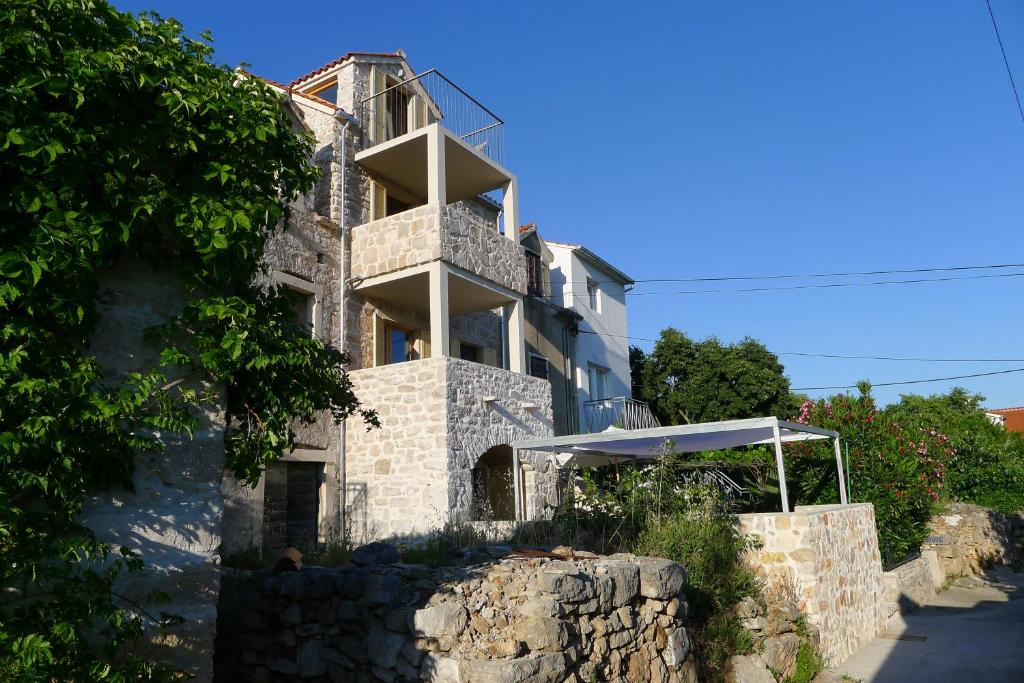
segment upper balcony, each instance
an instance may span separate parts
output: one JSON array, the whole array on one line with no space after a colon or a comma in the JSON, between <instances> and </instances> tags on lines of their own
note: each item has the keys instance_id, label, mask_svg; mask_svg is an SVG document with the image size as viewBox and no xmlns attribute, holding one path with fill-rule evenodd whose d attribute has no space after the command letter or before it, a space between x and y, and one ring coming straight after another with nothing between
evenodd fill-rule
<instances>
[{"instance_id":1,"label":"upper balcony","mask_svg":"<svg viewBox=\"0 0 1024 683\"><path fill-rule=\"evenodd\" d=\"M584 403L584 408L587 421L587 428L590 433L599 433L611 428L630 430L637 429L647 429L661 426L658 420L651 410L647 403L626 397L616 397L591 400Z\"/></svg>"},{"instance_id":2,"label":"upper balcony","mask_svg":"<svg viewBox=\"0 0 1024 683\"><path fill-rule=\"evenodd\" d=\"M504 235L518 243L518 214L515 177L502 166L503 144L503 122L487 108L434 69L417 76L398 82L376 70L371 79L370 90L373 94L360 103L360 118L364 126L362 149L355 154L355 161L372 178L395 195L405 206L433 205L442 207L486 194L500 203Z\"/></svg>"}]
</instances>

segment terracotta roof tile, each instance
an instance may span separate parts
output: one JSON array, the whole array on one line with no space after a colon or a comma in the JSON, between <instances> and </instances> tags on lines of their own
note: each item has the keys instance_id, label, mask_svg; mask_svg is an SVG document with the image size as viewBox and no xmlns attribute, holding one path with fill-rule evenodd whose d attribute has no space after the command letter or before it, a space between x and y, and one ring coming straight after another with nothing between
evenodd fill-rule
<instances>
[{"instance_id":1,"label":"terracotta roof tile","mask_svg":"<svg viewBox=\"0 0 1024 683\"><path fill-rule=\"evenodd\" d=\"M236 70L254 78L262 80L272 86L280 89L290 94L306 98L312 101L329 106L333 108L337 108L337 104L324 99L318 96L311 94L303 93L289 86L268 78L263 77L241 69Z\"/></svg>"},{"instance_id":2,"label":"terracotta roof tile","mask_svg":"<svg viewBox=\"0 0 1024 683\"><path fill-rule=\"evenodd\" d=\"M344 62L355 56L393 58L403 58L403 55L396 53L384 53L364 52L352 51L318 68L295 79L289 85L294 86Z\"/></svg>"},{"instance_id":3,"label":"terracotta roof tile","mask_svg":"<svg viewBox=\"0 0 1024 683\"><path fill-rule=\"evenodd\" d=\"M1020 407L1015 407L999 409L988 409L987 412L996 414L1003 415L1005 419L1004 426L1007 431L1024 433L1024 406Z\"/></svg>"}]
</instances>

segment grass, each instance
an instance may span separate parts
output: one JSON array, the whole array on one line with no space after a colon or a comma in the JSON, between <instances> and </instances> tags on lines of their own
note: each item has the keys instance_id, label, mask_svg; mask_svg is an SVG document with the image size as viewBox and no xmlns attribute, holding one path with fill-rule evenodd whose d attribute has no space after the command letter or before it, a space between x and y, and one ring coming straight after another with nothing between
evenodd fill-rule
<instances>
[{"instance_id":1,"label":"grass","mask_svg":"<svg viewBox=\"0 0 1024 683\"><path fill-rule=\"evenodd\" d=\"M810 683L824 667L824 663L821 657L807 641L801 643L796 656L796 668L793 676L787 679L787 683Z\"/></svg>"}]
</instances>

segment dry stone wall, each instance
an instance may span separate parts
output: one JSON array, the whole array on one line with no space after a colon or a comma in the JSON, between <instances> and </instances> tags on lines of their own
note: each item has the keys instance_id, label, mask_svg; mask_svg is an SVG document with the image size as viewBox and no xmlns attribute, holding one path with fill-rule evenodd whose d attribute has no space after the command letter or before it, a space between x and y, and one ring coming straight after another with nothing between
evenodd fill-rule
<instances>
[{"instance_id":1,"label":"dry stone wall","mask_svg":"<svg viewBox=\"0 0 1024 683\"><path fill-rule=\"evenodd\" d=\"M765 580L769 594L776 592L796 594L798 608L821 633L820 652L830 663L839 663L885 627L887 617L873 506L868 503L843 506L806 506L789 513L766 513L739 515L741 530L759 538L762 546L750 553L748 560L757 573Z\"/></svg>"},{"instance_id":2,"label":"dry stone wall","mask_svg":"<svg viewBox=\"0 0 1024 683\"><path fill-rule=\"evenodd\" d=\"M440 683L496 683L614 681L696 682L696 670L691 642L683 623L686 613L685 570L670 560L619 555L603 557L587 553L528 558L500 545L467 551L461 566L432 569L425 566L396 564L329 569L311 568L275 575L265 572L225 572L222 594L217 680L257 682L282 681L434 681Z\"/></svg>"},{"instance_id":3,"label":"dry stone wall","mask_svg":"<svg viewBox=\"0 0 1024 683\"><path fill-rule=\"evenodd\" d=\"M950 503L943 513L932 518L930 522L931 535L923 546L924 550L934 550L944 573L949 576L980 574L985 567L994 563L1012 564L1019 563L1024 556L1024 513L1009 515L990 509L966 503Z\"/></svg>"}]
</instances>

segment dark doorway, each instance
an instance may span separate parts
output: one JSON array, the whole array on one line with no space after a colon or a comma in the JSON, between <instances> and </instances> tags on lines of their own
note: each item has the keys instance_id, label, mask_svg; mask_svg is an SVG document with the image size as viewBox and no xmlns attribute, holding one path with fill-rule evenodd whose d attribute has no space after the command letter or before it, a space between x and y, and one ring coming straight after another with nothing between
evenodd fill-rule
<instances>
[{"instance_id":1,"label":"dark doorway","mask_svg":"<svg viewBox=\"0 0 1024 683\"><path fill-rule=\"evenodd\" d=\"M512 462L512 448L506 444L490 448L479 459L472 471L472 514L474 520L485 521L514 520L514 500Z\"/></svg>"},{"instance_id":2,"label":"dark doorway","mask_svg":"<svg viewBox=\"0 0 1024 683\"><path fill-rule=\"evenodd\" d=\"M319 498L323 464L315 462L277 462L267 466L265 474L263 547L265 551L278 551L289 545L303 550L315 549L318 540Z\"/></svg>"}]
</instances>

